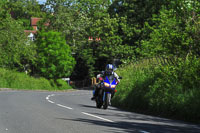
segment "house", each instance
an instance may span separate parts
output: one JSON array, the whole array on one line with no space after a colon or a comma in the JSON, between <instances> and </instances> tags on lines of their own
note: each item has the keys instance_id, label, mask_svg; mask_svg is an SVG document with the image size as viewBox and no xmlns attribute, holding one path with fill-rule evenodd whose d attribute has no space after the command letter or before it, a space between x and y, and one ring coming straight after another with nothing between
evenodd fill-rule
<instances>
[{"instance_id":1,"label":"house","mask_svg":"<svg viewBox=\"0 0 200 133\"><path fill-rule=\"evenodd\" d=\"M43 18L31 17L31 25L33 28L33 30L24 30L24 31L29 39L32 41L36 40L35 39L35 35L37 34L38 26L38 22ZM48 26L49 24L50 23L46 23L45 26Z\"/></svg>"},{"instance_id":2,"label":"house","mask_svg":"<svg viewBox=\"0 0 200 133\"><path fill-rule=\"evenodd\" d=\"M37 26L37 22L40 22L38 21L42 19L40 18L31 17L31 25L33 28L33 30L24 30L25 33L30 40L33 41L35 40L35 34L36 34L38 29Z\"/></svg>"}]
</instances>

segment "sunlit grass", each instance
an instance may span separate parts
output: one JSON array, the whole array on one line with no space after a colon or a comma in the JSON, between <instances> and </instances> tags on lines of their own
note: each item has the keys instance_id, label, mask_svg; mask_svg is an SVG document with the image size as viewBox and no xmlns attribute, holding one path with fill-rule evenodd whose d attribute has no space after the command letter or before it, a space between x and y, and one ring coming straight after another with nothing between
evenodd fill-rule
<instances>
[{"instance_id":1,"label":"sunlit grass","mask_svg":"<svg viewBox=\"0 0 200 133\"><path fill-rule=\"evenodd\" d=\"M200 111L200 101L198 97L200 97L200 63L199 59L194 58L186 60L181 60L177 61L175 65L169 64L163 64L154 58L150 60L148 59L140 61L127 65L121 66L117 71L118 75L122 76L123 78L120 83L117 87L117 91L118 90L113 99L113 105L124 108L125 109L158 115L191 121L200 122L200 116L198 112Z\"/></svg>"},{"instance_id":2,"label":"sunlit grass","mask_svg":"<svg viewBox=\"0 0 200 133\"><path fill-rule=\"evenodd\" d=\"M70 87L65 81L61 80L57 80L56 82L47 80L48 79L42 78L36 78L29 76L28 75L24 73L20 73L15 71L12 71L0 68L0 88L10 88L15 89L32 90L62 90L71 89L71 85Z\"/></svg>"}]
</instances>

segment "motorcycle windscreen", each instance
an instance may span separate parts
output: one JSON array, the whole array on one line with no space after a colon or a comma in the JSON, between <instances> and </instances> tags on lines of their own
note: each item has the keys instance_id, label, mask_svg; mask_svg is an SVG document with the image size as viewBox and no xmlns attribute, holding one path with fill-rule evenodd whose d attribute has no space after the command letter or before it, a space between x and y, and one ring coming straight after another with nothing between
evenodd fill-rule
<instances>
[{"instance_id":1,"label":"motorcycle windscreen","mask_svg":"<svg viewBox=\"0 0 200 133\"><path fill-rule=\"evenodd\" d=\"M105 80L104 78L104 82L108 83L109 84L113 83L115 81L115 77L112 75L108 76L106 76Z\"/></svg>"},{"instance_id":2,"label":"motorcycle windscreen","mask_svg":"<svg viewBox=\"0 0 200 133\"><path fill-rule=\"evenodd\" d=\"M116 85L116 80L114 76L115 75L109 75L111 76L107 76L109 81L111 85Z\"/></svg>"}]
</instances>

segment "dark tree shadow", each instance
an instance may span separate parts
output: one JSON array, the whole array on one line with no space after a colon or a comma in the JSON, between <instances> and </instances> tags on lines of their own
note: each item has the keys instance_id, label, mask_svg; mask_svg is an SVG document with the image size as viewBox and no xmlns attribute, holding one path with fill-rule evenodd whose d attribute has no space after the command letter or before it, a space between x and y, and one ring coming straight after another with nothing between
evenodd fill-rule
<instances>
[{"instance_id":1,"label":"dark tree shadow","mask_svg":"<svg viewBox=\"0 0 200 133\"><path fill-rule=\"evenodd\" d=\"M92 125L98 125L103 127L107 127L111 128L106 130L108 131L106 131L105 130L106 129L101 129L104 130L106 132L110 132L115 133L123 132L130 133L141 133L144 131L152 133L199 133L200 131L200 127L186 127L188 126L182 127L173 125L173 126L159 124L161 125L159 125L147 123L143 123L137 122L139 123L133 122L125 122L121 121L115 122L107 122L100 120L82 119L84 118L73 119L61 118L57 118L57 119L65 121L73 121L80 122Z\"/></svg>"},{"instance_id":2,"label":"dark tree shadow","mask_svg":"<svg viewBox=\"0 0 200 133\"><path fill-rule=\"evenodd\" d=\"M92 105L79 104L79 106L87 108L92 108L97 109L94 103L93 107Z\"/></svg>"}]
</instances>

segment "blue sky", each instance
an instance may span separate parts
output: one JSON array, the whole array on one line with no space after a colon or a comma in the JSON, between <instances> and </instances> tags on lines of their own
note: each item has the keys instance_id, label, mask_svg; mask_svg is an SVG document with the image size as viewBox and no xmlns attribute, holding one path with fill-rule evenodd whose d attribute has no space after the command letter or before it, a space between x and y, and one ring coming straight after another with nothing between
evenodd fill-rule
<instances>
[{"instance_id":1,"label":"blue sky","mask_svg":"<svg viewBox=\"0 0 200 133\"><path fill-rule=\"evenodd\" d=\"M43 3L47 1L45 0L37 0L41 5Z\"/></svg>"}]
</instances>

